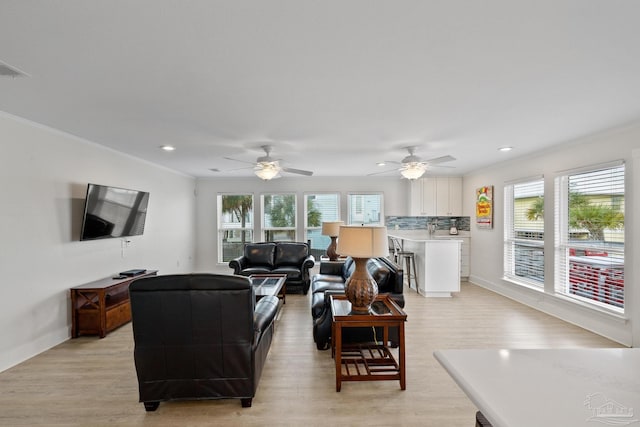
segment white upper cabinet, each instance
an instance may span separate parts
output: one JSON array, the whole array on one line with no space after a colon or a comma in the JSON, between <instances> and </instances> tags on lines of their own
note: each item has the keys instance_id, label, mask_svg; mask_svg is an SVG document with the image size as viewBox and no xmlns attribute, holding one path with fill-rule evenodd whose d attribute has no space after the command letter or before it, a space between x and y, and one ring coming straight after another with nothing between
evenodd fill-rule
<instances>
[{"instance_id":1,"label":"white upper cabinet","mask_svg":"<svg viewBox=\"0 0 640 427\"><path fill-rule=\"evenodd\" d=\"M462 216L462 177L427 177L411 182L410 207L410 215L415 216Z\"/></svg>"},{"instance_id":2,"label":"white upper cabinet","mask_svg":"<svg viewBox=\"0 0 640 427\"><path fill-rule=\"evenodd\" d=\"M436 177L437 207L437 216L462 216L462 177Z\"/></svg>"}]
</instances>

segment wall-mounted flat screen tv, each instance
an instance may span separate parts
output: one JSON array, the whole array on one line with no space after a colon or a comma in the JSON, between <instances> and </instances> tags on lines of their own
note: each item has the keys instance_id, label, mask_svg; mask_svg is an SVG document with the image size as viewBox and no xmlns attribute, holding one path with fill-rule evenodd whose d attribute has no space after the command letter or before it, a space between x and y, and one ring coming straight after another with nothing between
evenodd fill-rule
<instances>
[{"instance_id":1,"label":"wall-mounted flat screen tv","mask_svg":"<svg viewBox=\"0 0 640 427\"><path fill-rule=\"evenodd\" d=\"M80 240L91 240L109 238L115 238L139 235L143 234L146 218L149 196L148 192L139 191L115 187L94 184L88 183Z\"/></svg>"}]
</instances>

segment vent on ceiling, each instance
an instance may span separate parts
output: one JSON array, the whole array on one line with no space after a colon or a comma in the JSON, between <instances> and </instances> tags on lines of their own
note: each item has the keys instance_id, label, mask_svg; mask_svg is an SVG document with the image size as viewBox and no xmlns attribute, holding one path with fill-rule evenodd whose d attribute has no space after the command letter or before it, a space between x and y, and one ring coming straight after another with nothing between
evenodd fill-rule
<instances>
[{"instance_id":1,"label":"vent on ceiling","mask_svg":"<svg viewBox=\"0 0 640 427\"><path fill-rule=\"evenodd\" d=\"M0 77L27 77L29 76L25 73L14 67L10 66L4 62L0 61Z\"/></svg>"}]
</instances>

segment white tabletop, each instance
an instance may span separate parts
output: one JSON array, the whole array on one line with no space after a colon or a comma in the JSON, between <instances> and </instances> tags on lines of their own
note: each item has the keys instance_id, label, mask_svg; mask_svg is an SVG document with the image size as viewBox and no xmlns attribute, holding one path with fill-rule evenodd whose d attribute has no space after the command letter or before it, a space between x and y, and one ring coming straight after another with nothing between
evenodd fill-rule
<instances>
[{"instance_id":1,"label":"white tabletop","mask_svg":"<svg viewBox=\"0 0 640 427\"><path fill-rule=\"evenodd\" d=\"M640 348L614 348L610 349L546 349L524 350L440 350L433 353L435 357L494 427L556 426L561 427L611 425L640 425Z\"/></svg>"}]
</instances>

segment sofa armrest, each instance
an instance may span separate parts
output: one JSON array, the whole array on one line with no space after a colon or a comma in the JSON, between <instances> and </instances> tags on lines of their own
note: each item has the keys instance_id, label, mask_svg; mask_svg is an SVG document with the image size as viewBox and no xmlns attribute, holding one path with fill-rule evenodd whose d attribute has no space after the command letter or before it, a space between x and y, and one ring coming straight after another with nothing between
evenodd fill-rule
<instances>
[{"instance_id":1,"label":"sofa armrest","mask_svg":"<svg viewBox=\"0 0 640 427\"><path fill-rule=\"evenodd\" d=\"M320 262L320 269L319 273L321 274L334 275L342 277L342 274L344 265L344 261L331 261L327 262Z\"/></svg>"},{"instance_id":2,"label":"sofa armrest","mask_svg":"<svg viewBox=\"0 0 640 427\"><path fill-rule=\"evenodd\" d=\"M392 293L399 294L403 294L404 284L404 272L402 268L393 262L386 258L382 257L378 257L377 260L386 266L392 272L392 276L387 284L384 291L380 290L380 292Z\"/></svg>"},{"instance_id":3,"label":"sofa armrest","mask_svg":"<svg viewBox=\"0 0 640 427\"><path fill-rule=\"evenodd\" d=\"M238 257L229 261L229 264L228 264L230 268L234 269L234 273L235 275L239 275L242 270L246 267L248 263L247 259L244 255L239 257Z\"/></svg>"},{"instance_id":4,"label":"sofa armrest","mask_svg":"<svg viewBox=\"0 0 640 427\"><path fill-rule=\"evenodd\" d=\"M404 273L402 269L398 269L395 274L395 277L393 287L393 293L400 294L402 294L404 289L404 283L403 285L404 280L403 275Z\"/></svg>"},{"instance_id":5,"label":"sofa armrest","mask_svg":"<svg viewBox=\"0 0 640 427\"><path fill-rule=\"evenodd\" d=\"M277 313L279 300L276 296L270 295L262 298L256 303L254 313L254 346L259 343L263 333L273 322Z\"/></svg>"},{"instance_id":6,"label":"sofa armrest","mask_svg":"<svg viewBox=\"0 0 640 427\"><path fill-rule=\"evenodd\" d=\"M302 269L304 270L308 270L314 267L315 265L315 259L313 255L310 255L306 257L302 264Z\"/></svg>"}]
</instances>

